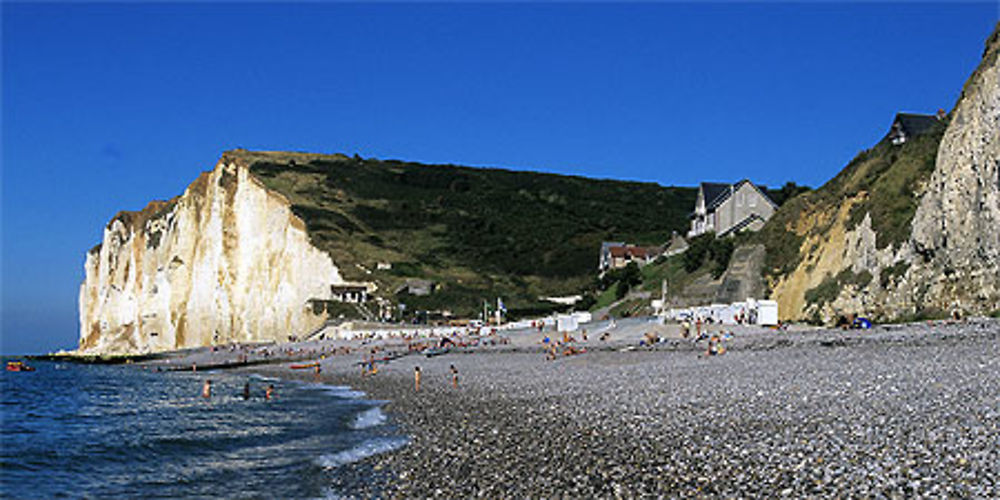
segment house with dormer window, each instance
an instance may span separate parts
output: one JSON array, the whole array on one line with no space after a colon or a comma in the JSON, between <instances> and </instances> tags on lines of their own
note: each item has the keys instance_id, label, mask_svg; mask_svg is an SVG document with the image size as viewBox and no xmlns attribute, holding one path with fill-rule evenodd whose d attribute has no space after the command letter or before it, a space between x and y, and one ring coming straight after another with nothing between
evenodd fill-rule
<instances>
[{"instance_id":1,"label":"house with dormer window","mask_svg":"<svg viewBox=\"0 0 1000 500\"><path fill-rule=\"evenodd\" d=\"M775 211L777 206L766 193L766 188L751 183L747 178L734 184L704 182L700 184L694 211L691 215L691 228L688 233L689 238L713 231L719 238L745 230L758 231Z\"/></svg>"}]
</instances>

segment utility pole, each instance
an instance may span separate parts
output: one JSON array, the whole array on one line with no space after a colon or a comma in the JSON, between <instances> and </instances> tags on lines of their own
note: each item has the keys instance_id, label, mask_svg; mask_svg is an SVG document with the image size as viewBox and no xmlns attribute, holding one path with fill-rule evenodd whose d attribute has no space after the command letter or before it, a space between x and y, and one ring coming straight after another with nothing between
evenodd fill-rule
<instances>
[{"instance_id":1,"label":"utility pole","mask_svg":"<svg viewBox=\"0 0 1000 500\"><path fill-rule=\"evenodd\" d=\"M665 312L667 303L666 300L668 288L667 284L667 280L668 279L664 278L661 283L661 309L660 313Z\"/></svg>"}]
</instances>

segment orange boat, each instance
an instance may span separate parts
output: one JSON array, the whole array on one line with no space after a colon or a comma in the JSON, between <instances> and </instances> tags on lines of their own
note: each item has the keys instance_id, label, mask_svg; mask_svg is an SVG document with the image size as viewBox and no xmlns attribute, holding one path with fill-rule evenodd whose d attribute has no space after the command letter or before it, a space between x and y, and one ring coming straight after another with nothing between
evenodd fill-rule
<instances>
[{"instance_id":1,"label":"orange boat","mask_svg":"<svg viewBox=\"0 0 1000 500\"><path fill-rule=\"evenodd\" d=\"M35 371L35 368L26 365L21 361L11 361L7 363L6 368L7 371L17 372L28 371Z\"/></svg>"},{"instance_id":2,"label":"orange boat","mask_svg":"<svg viewBox=\"0 0 1000 500\"><path fill-rule=\"evenodd\" d=\"M298 364L293 364L288 367L291 369L304 369L313 368L318 366L321 364L318 362L312 362L314 363Z\"/></svg>"}]
</instances>

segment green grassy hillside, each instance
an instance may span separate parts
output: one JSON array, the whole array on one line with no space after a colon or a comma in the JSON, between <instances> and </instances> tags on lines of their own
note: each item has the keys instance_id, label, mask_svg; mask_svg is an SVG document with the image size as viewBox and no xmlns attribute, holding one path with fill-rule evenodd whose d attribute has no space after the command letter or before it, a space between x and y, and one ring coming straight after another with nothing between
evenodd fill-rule
<instances>
[{"instance_id":1,"label":"green grassy hillside","mask_svg":"<svg viewBox=\"0 0 1000 500\"><path fill-rule=\"evenodd\" d=\"M800 247L806 236L830 233L833 224L843 224L847 230L855 229L869 213L876 238L877 249L892 245L898 246L907 240L910 234L912 220L918 204L917 190L925 183L933 171L938 147L947 124L946 119L926 133L897 146L885 138L873 147L860 153L836 176L818 189L795 196L782 206L755 237L757 241L764 244L767 250L766 275L773 280L793 271L801 263ZM851 207L847 219L843 221L834 215L845 200L857 200Z\"/></svg>"},{"instance_id":2,"label":"green grassy hillside","mask_svg":"<svg viewBox=\"0 0 1000 500\"><path fill-rule=\"evenodd\" d=\"M381 295L414 308L446 308L462 315L481 309L482 300L502 296L510 309L530 310L540 307L537 296L577 293L591 283L596 273L600 243L606 239L644 244L663 244L674 230L683 233L688 226L687 214L693 207L696 190L645 183L602 180L528 172L352 158L343 155L229 152L247 163L258 180L290 199L293 211L304 220L313 243L330 254L348 279L377 281ZM428 278L442 285L430 297L392 296L392 291L408 277ZM390 270L376 270L376 262L391 262Z\"/></svg>"}]
</instances>

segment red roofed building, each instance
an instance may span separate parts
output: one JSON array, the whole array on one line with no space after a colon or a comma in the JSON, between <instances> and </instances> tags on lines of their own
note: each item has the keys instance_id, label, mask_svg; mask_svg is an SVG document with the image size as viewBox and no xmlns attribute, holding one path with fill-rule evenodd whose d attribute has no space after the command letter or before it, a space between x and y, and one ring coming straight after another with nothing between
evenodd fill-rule
<instances>
[{"instance_id":1,"label":"red roofed building","mask_svg":"<svg viewBox=\"0 0 1000 500\"><path fill-rule=\"evenodd\" d=\"M653 261L661 254L663 249L659 247L643 247L621 243L603 244L600 265L601 271L609 269L615 269L624 267L630 263L635 262L641 266Z\"/></svg>"}]
</instances>

